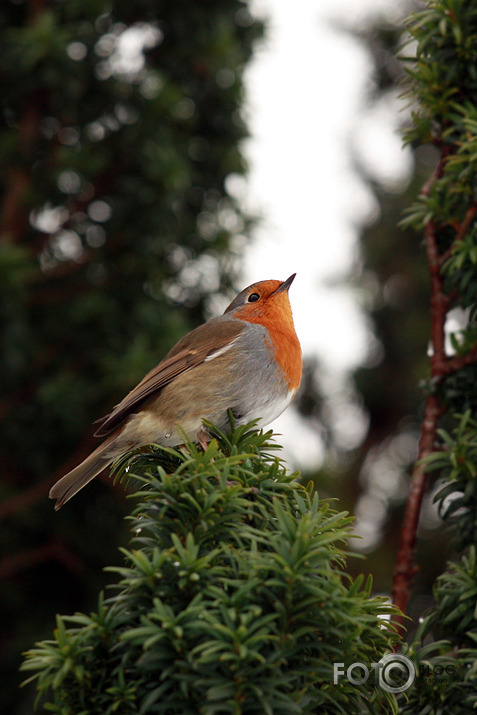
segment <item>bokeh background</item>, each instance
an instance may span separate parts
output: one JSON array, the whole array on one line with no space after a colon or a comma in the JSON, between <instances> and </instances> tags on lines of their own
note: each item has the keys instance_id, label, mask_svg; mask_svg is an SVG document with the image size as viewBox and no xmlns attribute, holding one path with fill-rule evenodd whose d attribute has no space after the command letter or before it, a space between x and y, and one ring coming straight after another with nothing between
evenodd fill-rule
<instances>
[{"instance_id":1,"label":"bokeh background","mask_svg":"<svg viewBox=\"0 0 477 715\"><path fill-rule=\"evenodd\" d=\"M234 293L252 281L298 274L290 294L307 367L297 402L274 425L291 468L301 468L305 482L313 479L320 494L356 515L354 550L349 572L373 573L376 592L389 594L411 465L416 452L422 396L418 384L427 374L429 323L427 270L420 237L397 227L402 213L437 161L431 147L403 147L399 132L412 110L402 98L404 70L398 54L412 56L402 21L413 5L391 0L262 1L249 4L234 0L189 1L5 0L0 9L0 99L0 309L1 393L0 562L1 588L0 713L31 713L33 689L18 690L21 652L52 633L55 614L94 608L99 589L112 579L101 569L121 562L118 546L127 544L129 504L122 489L104 477L92 484L56 515L47 496L50 485L89 452L94 443L92 424L128 391L186 331L223 309ZM421 567L410 614L418 615L430 604L430 587L446 556L445 541L429 495L421 518L418 561Z\"/></svg>"}]
</instances>

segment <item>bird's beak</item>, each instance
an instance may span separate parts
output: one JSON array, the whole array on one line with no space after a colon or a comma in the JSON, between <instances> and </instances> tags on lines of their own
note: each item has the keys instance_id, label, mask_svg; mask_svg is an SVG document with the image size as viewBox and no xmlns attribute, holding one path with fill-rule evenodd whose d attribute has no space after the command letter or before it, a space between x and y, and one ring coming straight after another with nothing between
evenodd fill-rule
<instances>
[{"instance_id":1,"label":"bird's beak","mask_svg":"<svg viewBox=\"0 0 477 715\"><path fill-rule=\"evenodd\" d=\"M292 283L296 275L296 273L294 273L285 281L274 291L274 295L284 291L288 291L288 290Z\"/></svg>"}]
</instances>

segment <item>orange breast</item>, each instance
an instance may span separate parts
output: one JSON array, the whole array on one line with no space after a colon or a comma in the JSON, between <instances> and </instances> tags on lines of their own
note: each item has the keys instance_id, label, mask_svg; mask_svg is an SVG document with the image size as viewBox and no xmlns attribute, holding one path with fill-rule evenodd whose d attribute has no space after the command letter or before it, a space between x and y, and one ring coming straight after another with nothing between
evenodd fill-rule
<instances>
[{"instance_id":1,"label":"orange breast","mask_svg":"<svg viewBox=\"0 0 477 715\"><path fill-rule=\"evenodd\" d=\"M282 331L272 326L267 326L275 351L277 361L282 369L290 389L297 390L300 384L302 375L302 356L301 347L297 337L295 331Z\"/></svg>"},{"instance_id":2,"label":"orange breast","mask_svg":"<svg viewBox=\"0 0 477 715\"><path fill-rule=\"evenodd\" d=\"M267 329L275 352L275 357L283 372L290 389L297 390L301 382L302 370L302 353L300 344L295 331L291 309L287 294L283 293L276 296L276 300L269 300L260 305L260 310L250 310L251 306L246 306L234 312L234 317L253 323L261 324Z\"/></svg>"}]
</instances>

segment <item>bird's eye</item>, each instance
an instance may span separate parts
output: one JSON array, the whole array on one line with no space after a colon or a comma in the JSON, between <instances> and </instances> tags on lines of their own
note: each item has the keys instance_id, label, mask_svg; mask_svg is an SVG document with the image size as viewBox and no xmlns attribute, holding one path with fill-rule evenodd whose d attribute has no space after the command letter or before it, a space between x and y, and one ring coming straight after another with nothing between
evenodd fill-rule
<instances>
[{"instance_id":1,"label":"bird's eye","mask_svg":"<svg viewBox=\"0 0 477 715\"><path fill-rule=\"evenodd\" d=\"M253 293L248 296L248 302L252 302L251 303L255 302L259 300L260 296L258 293Z\"/></svg>"}]
</instances>

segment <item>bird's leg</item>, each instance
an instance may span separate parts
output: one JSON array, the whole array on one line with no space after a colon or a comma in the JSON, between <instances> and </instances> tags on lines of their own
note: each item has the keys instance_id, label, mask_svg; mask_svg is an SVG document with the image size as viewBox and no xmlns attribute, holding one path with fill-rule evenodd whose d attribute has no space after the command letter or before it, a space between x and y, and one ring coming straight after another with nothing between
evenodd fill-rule
<instances>
[{"instance_id":1,"label":"bird's leg","mask_svg":"<svg viewBox=\"0 0 477 715\"><path fill-rule=\"evenodd\" d=\"M203 449L205 452L209 446L210 438L207 432L202 428L198 431L197 436L197 438L200 445Z\"/></svg>"}]
</instances>

